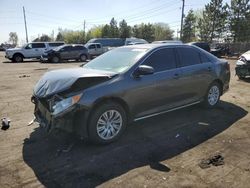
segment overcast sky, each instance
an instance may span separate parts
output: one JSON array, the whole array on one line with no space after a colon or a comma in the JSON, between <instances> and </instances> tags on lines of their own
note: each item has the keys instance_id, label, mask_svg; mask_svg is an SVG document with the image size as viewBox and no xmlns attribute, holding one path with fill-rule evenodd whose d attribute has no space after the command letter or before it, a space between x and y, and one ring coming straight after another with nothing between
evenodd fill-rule
<instances>
[{"instance_id":1,"label":"overcast sky","mask_svg":"<svg viewBox=\"0 0 250 188\"><path fill-rule=\"evenodd\" d=\"M9 38L9 32L17 32L19 39L19 44L25 43L25 32L22 6L25 6L29 40L31 40L42 34L51 34L54 29L54 34L56 37L59 27L74 30L83 30L83 22L86 21L86 30L87 30L94 26L109 23L113 16L118 22L125 18L128 24L132 26L139 23L152 23L161 22L168 23L171 28L176 32L180 27L181 12L182 0L0 0L0 43L7 42ZM203 8L210 0L185 0L185 14L192 8L194 10ZM228 2L231 0L224 0L224 2Z\"/></svg>"}]
</instances>

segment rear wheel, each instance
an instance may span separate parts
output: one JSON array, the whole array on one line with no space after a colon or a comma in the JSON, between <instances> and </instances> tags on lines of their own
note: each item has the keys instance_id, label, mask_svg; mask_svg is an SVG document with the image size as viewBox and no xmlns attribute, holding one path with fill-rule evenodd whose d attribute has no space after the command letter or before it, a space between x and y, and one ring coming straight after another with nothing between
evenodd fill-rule
<instances>
[{"instance_id":1,"label":"rear wheel","mask_svg":"<svg viewBox=\"0 0 250 188\"><path fill-rule=\"evenodd\" d=\"M87 60L87 56L83 54L81 55L80 56L80 61L84 61L83 62Z\"/></svg>"},{"instance_id":2,"label":"rear wheel","mask_svg":"<svg viewBox=\"0 0 250 188\"><path fill-rule=\"evenodd\" d=\"M91 115L89 123L89 132L90 140L95 143L104 144L110 143L118 139L126 128L127 120L126 114L124 109L123 108L123 107L116 103L110 102L112 103L107 103L103 104L95 109Z\"/></svg>"},{"instance_id":3,"label":"rear wheel","mask_svg":"<svg viewBox=\"0 0 250 188\"><path fill-rule=\"evenodd\" d=\"M52 59L53 64L54 63L58 63L60 60L58 56L53 56Z\"/></svg>"},{"instance_id":4,"label":"rear wheel","mask_svg":"<svg viewBox=\"0 0 250 188\"><path fill-rule=\"evenodd\" d=\"M221 87L219 83L217 82L213 82L209 87L203 103L205 107L210 108L212 108L216 106L220 99L221 89Z\"/></svg>"},{"instance_id":5,"label":"rear wheel","mask_svg":"<svg viewBox=\"0 0 250 188\"><path fill-rule=\"evenodd\" d=\"M15 56L14 54L13 61L16 62L22 62L23 60L23 56L20 54L16 54Z\"/></svg>"}]
</instances>

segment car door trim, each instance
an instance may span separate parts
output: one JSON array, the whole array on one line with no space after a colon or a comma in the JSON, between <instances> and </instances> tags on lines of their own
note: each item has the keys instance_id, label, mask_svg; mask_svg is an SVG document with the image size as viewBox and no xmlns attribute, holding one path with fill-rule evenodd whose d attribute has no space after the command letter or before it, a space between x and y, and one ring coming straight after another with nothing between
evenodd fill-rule
<instances>
[{"instance_id":1,"label":"car door trim","mask_svg":"<svg viewBox=\"0 0 250 188\"><path fill-rule=\"evenodd\" d=\"M132 121L137 121L148 118L159 115L169 112L184 108L190 106L200 103L202 101L197 101L195 102L181 106L167 110L160 112L156 113L141 117L135 119Z\"/></svg>"}]
</instances>

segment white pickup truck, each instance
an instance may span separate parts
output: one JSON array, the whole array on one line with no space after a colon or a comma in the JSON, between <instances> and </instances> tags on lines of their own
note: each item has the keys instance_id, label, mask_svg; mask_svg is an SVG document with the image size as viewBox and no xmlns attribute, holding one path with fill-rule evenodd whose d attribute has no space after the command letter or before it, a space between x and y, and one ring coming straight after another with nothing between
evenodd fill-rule
<instances>
[{"instance_id":1,"label":"white pickup truck","mask_svg":"<svg viewBox=\"0 0 250 188\"><path fill-rule=\"evenodd\" d=\"M85 47L89 50L88 51L90 58L91 59L96 56L98 56L108 51L108 48L104 48L101 43L87 43L86 45L85 43Z\"/></svg>"},{"instance_id":2,"label":"white pickup truck","mask_svg":"<svg viewBox=\"0 0 250 188\"><path fill-rule=\"evenodd\" d=\"M19 48L11 48L6 50L6 54L5 56L6 58L11 60L14 62L21 62L26 58L39 58L39 60L41 56L44 52L64 44L64 42L33 42L31 43L25 44L23 47Z\"/></svg>"}]
</instances>

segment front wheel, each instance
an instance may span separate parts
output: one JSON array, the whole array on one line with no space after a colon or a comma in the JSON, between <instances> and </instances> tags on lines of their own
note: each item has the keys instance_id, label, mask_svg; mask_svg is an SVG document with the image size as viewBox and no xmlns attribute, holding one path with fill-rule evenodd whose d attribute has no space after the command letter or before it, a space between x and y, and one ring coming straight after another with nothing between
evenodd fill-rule
<instances>
[{"instance_id":1,"label":"front wheel","mask_svg":"<svg viewBox=\"0 0 250 188\"><path fill-rule=\"evenodd\" d=\"M118 139L126 128L127 120L126 114L124 109L123 108L123 107L116 103L111 102L109 103L102 104L102 105L95 109L91 115L89 123L89 132L90 140L95 143L101 144L105 144L110 143Z\"/></svg>"},{"instance_id":2,"label":"front wheel","mask_svg":"<svg viewBox=\"0 0 250 188\"><path fill-rule=\"evenodd\" d=\"M212 108L216 106L220 99L221 89L220 85L216 82L213 82L209 87L203 103L205 107L210 108Z\"/></svg>"},{"instance_id":3,"label":"front wheel","mask_svg":"<svg viewBox=\"0 0 250 188\"><path fill-rule=\"evenodd\" d=\"M58 63L60 61L59 57L55 56L52 57L52 62L54 63Z\"/></svg>"},{"instance_id":4,"label":"front wheel","mask_svg":"<svg viewBox=\"0 0 250 188\"><path fill-rule=\"evenodd\" d=\"M13 60L14 62L18 62L18 63L23 61L23 56L20 54L16 54L15 56L14 54Z\"/></svg>"}]
</instances>

